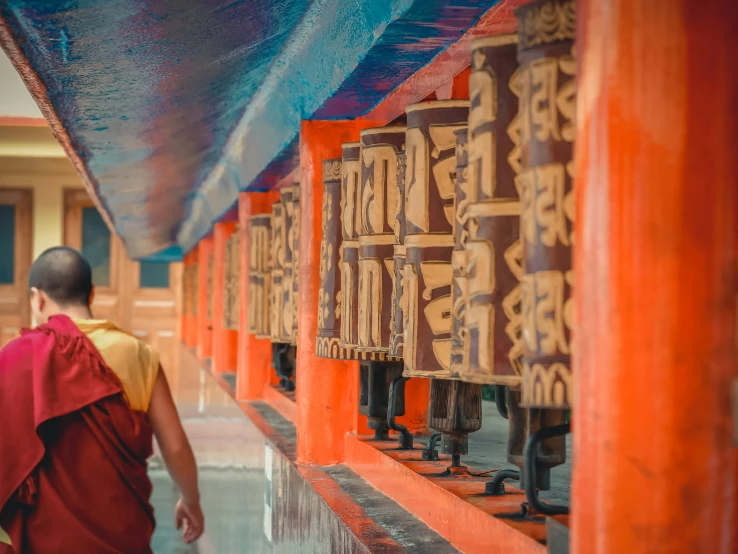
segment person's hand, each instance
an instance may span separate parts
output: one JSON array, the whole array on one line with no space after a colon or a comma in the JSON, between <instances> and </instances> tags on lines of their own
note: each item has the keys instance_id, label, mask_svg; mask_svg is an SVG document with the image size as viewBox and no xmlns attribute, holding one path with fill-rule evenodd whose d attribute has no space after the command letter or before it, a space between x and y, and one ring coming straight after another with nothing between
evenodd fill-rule
<instances>
[{"instance_id":1,"label":"person's hand","mask_svg":"<svg viewBox=\"0 0 738 554\"><path fill-rule=\"evenodd\" d=\"M182 498L180 498L175 508L175 521L177 530L182 529L182 535L185 543L189 544L197 540L202 534L204 530L204 517L199 502L187 502Z\"/></svg>"}]
</instances>

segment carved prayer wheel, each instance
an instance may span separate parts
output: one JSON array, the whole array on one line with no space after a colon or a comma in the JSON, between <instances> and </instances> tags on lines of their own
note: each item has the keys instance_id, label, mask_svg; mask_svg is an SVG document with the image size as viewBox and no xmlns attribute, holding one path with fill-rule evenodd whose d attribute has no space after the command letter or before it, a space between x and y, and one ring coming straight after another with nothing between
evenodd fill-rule
<instances>
[{"instance_id":1,"label":"carved prayer wheel","mask_svg":"<svg viewBox=\"0 0 738 554\"><path fill-rule=\"evenodd\" d=\"M459 375L462 371L462 363L464 359L464 341L462 335L462 328L467 300L467 279L466 275L467 257L465 246L468 230L466 224L466 209L468 204L467 183L468 149L468 129L461 129L456 132L456 175L455 198L455 217L453 225L454 242L452 256L452 264L453 274L451 294L452 298L452 308L451 315L452 319L451 336L450 371L453 377Z\"/></svg>"},{"instance_id":2,"label":"carved prayer wheel","mask_svg":"<svg viewBox=\"0 0 738 554\"><path fill-rule=\"evenodd\" d=\"M223 328L231 330L237 330L239 326L240 304L240 233L239 228L237 225L235 230L226 241L225 250L225 271L223 301ZM268 265L268 229L267 234L266 259Z\"/></svg>"},{"instance_id":3,"label":"carved prayer wheel","mask_svg":"<svg viewBox=\"0 0 738 554\"><path fill-rule=\"evenodd\" d=\"M465 381L483 384L519 386L521 379L521 358L523 350L521 333L520 296L522 269L520 234L520 202L516 186L516 178L520 169L520 117L518 113L519 77L517 59L517 38L514 34L480 39L472 44L472 72L470 78L470 90L468 182L464 186L466 194L462 201L457 200L457 228L462 227L457 239L462 240L465 253L459 253L459 273L464 275L463 305L464 321L460 327L462 360L453 373Z\"/></svg>"},{"instance_id":4,"label":"carved prayer wheel","mask_svg":"<svg viewBox=\"0 0 738 554\"><path fill-rule=\"evenodd\" d=\"M360 187L361 168L360 143L347 143L342 145L341 221L342 239L340 251L341 289L341 346L346 349L355 352L358 345L358 321L359 315L358 294L359 272L359 238L359 208L358 195Z\"/></svg>"},{"instance_id":5,"label":"carved prayer wheel","mask_svg":"<svg viewBox=\"0 0 738 554\"><path fill-rule=\"evenodd\" d=\"M359 235L359 296L358 351L389 353L393 283L395 275L394 269L395 217L397 185L397 155L404 146L406 129L402 127L381 127L361 131L361 178L359 196L360 200Z\"/></svg>"},{"instance_id":6,"label":"carved prayer wheel","mask_svg":"<svg viewBox=\"0 0 738 554\"><path fill-rule=\"evenodd\" d=\"M318 308L318 325L316 345L316 356L335 359L351 359L351 353L341 346L342 296L339 266L341 259L343 237L341 221L341 192L342 168L341 159L329 159L323 161L323 178L322 231L319 276L320 274L320 286Z\"/></svg>"},{"instance_id":7,"label":"carved prayer wheel","mask_svg":"<svg viewBox=\"0 0 738 554\"><path fill-rule=\"evenodd\" d=\"M261 338L270 338L270 306L271 302L270 295L272 277L271 272L271 222L272 218L271 214L259 214L250 216L248 231L249 253L247 332ZM229 247L233 249L231 259L235 258L237 267L238 263L238 238ZM234 286L238 288L238 279Z\"/></svg>"},{"instance_id":8,"label":"carved prayer wheel","mask_svg":"<svg viewBox=\"0 0 738 554\"><path fill-rule=\"evenodd\" d=\"M271 272L270 303L270 338L273 343L285 342L282 337L283 328L284 300L284 291L283 287L285 259L284 248L285 234L284 212L282 203L279 201L272 204L270 243L271 248L270 257Z\"/></svg>"},{"instance_id":9,"label":"carved prayer wheel","mask_svg":"<svg viewBox=\"0 0 738 554\"><path fill-rule=\"evenodd\" d=\"M390 325L390 337L389 356L403 358L403 338L402 287L406 254L406 249L404 243L406 231L405 226L405 218L404 185L406 165L406 152L402 151L397 153L397 167L394 228L395 242L393 249L394 271L392 302L392 311Z\"/></svg>"},{"instance_id":10,"label":"carved prayer wheel","mask_svg":"<svg viewBox=\"0 0 738 554\"><path fill-rule=\"evenodd\" d=\"M294 287L295 271L294 258L295 236L295 210L294 187L286 187L281 190L281 201L283 213L284 229L282 236L282 247L284 254L284 273L282 285L283 303L282 329L280 331L280 342L292 344L294 336L296 313L295 315Z\"/></svg>"},{"instance_id":11,"label":"carved prayer wheel","mask_svg":"<svg viewBox=\"0 0 738 554\"><path fill-rule=\"evenodd\" d=\"M296 347L298 332L298 324L299 320L298 313L299 263L299 248L300 226L300 186L297 182L293 187L293 198L294 212L293 221L292 244L293 259L292 268L293 278L292 297L291 295L293 317L292 336L291 344Z\"/></svg>"},{"instance_id":12,"label":"carved prayer wheel","mask_svg":"<svg viewBox=\"0 0 738 554\"><path fill-rule=\"evenodd\" d=\"M571 331L573 324L572 288L573 284L572 256L574 208L574 181L573 144L575 133L575 28L576 24L574 0L545 0L521 7L515 12L519 22L520 106L521 171L518 178L521 203L521 233L523 268L521 295L521 305L524 346L523 363L522 405L530 407L569 408L573 394L570 367Z\"/></svg>"},{"instance_id":13,"label":"carved prayer wheel","mask_svg":"<svg viewBox=\"0 0 738 554\"><path fill-rule=\"evenodd\" d=\"M450 376L451 330L451 298L453 233L456 156L456 131L466 126L469 110L469 102L460 100L426 102L409 106L406 110L407 116L406 148L407 158L405 183L406 259L403 279L404 377L420 376L446 378Z\"/></svg>"}]
</instances>

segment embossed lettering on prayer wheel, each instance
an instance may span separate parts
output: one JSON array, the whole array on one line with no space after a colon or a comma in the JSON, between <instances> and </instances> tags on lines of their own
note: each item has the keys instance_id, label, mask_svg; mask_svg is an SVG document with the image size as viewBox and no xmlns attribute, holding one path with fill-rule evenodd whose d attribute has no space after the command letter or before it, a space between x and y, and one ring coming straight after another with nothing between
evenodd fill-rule
<instances>
[{"instance_id":1,"label":"embossed lettering on prayer wheel","mask_svg":"<svg viewBox=\"0 0 738 554\"><path fill-rule=\"evenodd\" d=\"M456 130L456 163L455 216L453 227L454 243L452 257L453 278L452 283L452 312L450 370L452 375L457 375L461 372L461 368L464 357L463 323L467 300L466 254L465 245L468 234L468 229L466 223L466 209L469 201L467 192L468 140L468 129Z\"/></svg>"},{"instance_id":2,"label":"embossed lettering on prayer wheel","mask_svg":"<svg viewBox=\"0 0 738 554\"><path fill-rule=\"evenodd\" d=\"M575 0L546 0L521 7L515 12L519 22L520 104L522 161L519 182L521 205L521 238L523 250L522 307L524 345L522 399L523 406L565 408L570 406L573 392L570 368L571 333L573 322L572 290L573 284L572 256L574 207L574 183L573 144L575 133Z\"/></svg>"},{"instance_id":3,"label":"embossed lettering on prayer wheel","mask_svg":"<svg viewBox=\"0 0 738 554\"><path fill-rule=\"evenodd\" d=\"M409 106L407 112L405 197L406 255L402 288L405 376L449 377L450 373L451 331L451 300L453 233L456 157L456 131L466 127L469 109L469 101L448 100L426 102Z\"/></svg>"},{"instance_id":4,"label":"embossed lettering on prayer wheel","mask_svg":"<svg viewBox=\"0 0 738 554\"><path fill-rule=\"evenodd\" d=\"M339 271L343 235L341 227L341 159L323 160L323 178L322 233L319 274L320 278L320 285L318 305L318 325L316 347L316 356L335 359L350 359L351 353L341 346L340 338L342 317L341 282Z\"/></svg>"},{"instance_id":5,"label":"embossed lettering on prayer wheel","mask_svg":"<svg viewBox=\"0 0 738 554\"><path fill-rule=\"evenodd\" d=\"M284 231L282 235L282 248L284 252L284 273L282 287L283 301L282 305L284 312L282 318L282 327L280 331L280 343L292 343L296 323L295 318L294 285L295 273L294 256L295 238L296 204L294 198L294 187L287 187L281 190L281 199L284 227Z\"/></svg>"},{"instance_id":6,"label":"embossed lettering on prayer wheel","mask_svg":"<svg viewBox=\"0 0 738 554\"><path fill-rule=\"evenodd\" d=\"M248 235L249 245L247 332L261 338L270 337L270 303L269 292L271 288L271 214L260 214L251 216L249 223Z\"/></svg>"},{"instance_id":7,"label":"embossed lettering on prayer wheel","mask_svg":"<svg viewBox=\"0 0 738 554\"><path fill-rule=\"evenodd\" d=\"M520 117L518 113L519 78L516 35L507 35L479 39L472 44L472 71L470 79L469 149L467 195L462 202L457 196L457 226L462 226L463 232L457 238L463 240L464 253L459 253L458 261L461 268L454 270L464 275L463 306L464 319L461 329L463 355L461 363L454 366L453 373L465 381L473 383L518 386L521 381L521 357L523 353L520 306L522 267L522 247L519 239L520 205L516 182L520 169Z\"/></svg>"},{"instance_id":8,"label":"embossed lettering on prayer wheel","mask_svg":"<svg viewBox=\"0 0 738 554\"><path fill-rule=\"evenodd\" d=\"M404 242L406 233L405 226L405 217L404 186L406 163L406 152L402 151L397 153L397 173L396 182L394 228L395 241L393 254L394 262L394 274L392 300L392 311L390 325L390 339L389 356L403 358L403 320L402 305L403 291L402 287L406 254Z\"/></svg>"},{"instance_id":9,"label":"embossed lettering on prayer wheel","mask_svg":"<svg viewBox=\"0 0 738 554\"><path fill-rule=\"evenodd\" d=\"M358 345L358 280L359 270L358 265L359 253L358 232L360 176L361 174L360 143L348 143L342 145L342 154L341 215L342 243L340 249L341 293L341 330L340 334L342 347L355 351Z\"/></svg>"},{"instance_id":10,"label":"embossed lettering on prayer wheel","mask_svg":"<svg viewBox=\"0 0 738 554\"><path fill-rule=\"evenodd\" d=\"M270 338L272 342L279 343L286 342L283 338L284 290L283 280L284 276L285 259L284 246L286 239L283 204L276 201L272 206L272 214L270 240L270 249L271 279L269 316L270 320Z\"/></svg>"},{"instance_id":11,"label":"embossed lettering on prayer wheel","mask_svg":"<svg viewBox=\"0 0 738 554\"><path fill-rule=\"evenodd\" d=\"M393 282L395 277L394 262L394 252L395 236L394 231L397 185L397 156L405 144L405 127L385 127L361 130L361 165L359 235L359 296L358 351L389 353Z\"/></svg>"}]
</instances>

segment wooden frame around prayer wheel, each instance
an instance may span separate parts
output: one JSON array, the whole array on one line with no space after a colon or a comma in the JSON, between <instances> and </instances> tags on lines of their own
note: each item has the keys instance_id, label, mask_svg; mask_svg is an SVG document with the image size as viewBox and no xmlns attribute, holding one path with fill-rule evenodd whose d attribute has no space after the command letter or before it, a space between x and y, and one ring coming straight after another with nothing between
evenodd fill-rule
<instances>
[{"instance_id":1,"label":"wooden frame around prayer wheel","mask_svg":"<svg viewBox=\"0 0 738 554\"><path fill-rule=\"evenodd\" d=\"M456 131L466 126L469 112L469 101L463 100L427 101L406 108L407 118L406 149L407 155L405 185L406 260L404 268L403 289L404 376L446 378L450 376L451 287L452 275L451 259L453 247L452 223L454 216Z\"/></svg>"},{"instance_id":2,"label":"wooden frame around prayer wheel","mask_svg":"<svg viewBox=\"0 0 738 554\"><path fill-rule=\"evenodd\" d=\"M472 72L470 78L471 105L468 132L468 181L459 180L460 191L457 195L455 272L463 276L458 291L463 297L454 308L455 313L463 310L463 321L459 327L461 361L454 355L453 375L465 381L482 384L518 386L521 381L521 364L522 348L520 304L520 279L522 275L521 245L519 240L520 204L516 183L520 167L520 118L518 114L519 76L517 58L517 35L504 35L478 39L472 43Z\"/></svg>"},{"instance_id":3,"label":"wooden frame around prayer wheel","mask_svg":"<svg viewBox=\"0 0 738 554\"><path fill-rule=\"evenodd\" d=\"M248 226L249 253L248 284L247 332L261 338L269 338L271 334L271 316L270 311L271 302L270 293L272 285L271 264L272 264L271 231L272 214L258 214L251 216Z\"/></svg>"},{"instance_id":4,"label":"wooden frame around prayer wheel","mask_svg":"<svg viewBox=\"0 0 738 554\"><path fill-rule=\"evenodd\" d=\"M323 179L322 230L320 265L320 286L318 306L318 325L316 341L316 356L334 359L351 359L353 354L341 345L342 299L340 268L343 237L341 221L341 206L342 166L341 159L329 159L323 161Z\"/></svg>"},{"instance_id":5,"label":"wooden frame around prayer wheel","mask_svg":"<svg viewBox=\"0 0 738 554\"><path fill-rule=\"evenodd\" d=\"M570 357L573 314L572 294L573 280L572 258L574 207L574 182L573 145L575 130L576 87L575 78L575 0L545 0L521 7L516 12L519 21L520 103L521 171L518 179L521 203L521 234L523 265L521 296L524 345L523 362L522 405L529 407L569 408L573 396Z\"/></svg>"},{"instance_id":6,"label":"wooden frame around prayer wheel","mask_svg":"<svg viewBox=\"0 0 738 554\"><path fill-rule=\"evenodd\" d=\"M359 290L358 351L388 353L390 344L390 325L392 313L392 296L395 278L394 263L394 253L395 235L394 230L397 187L397 155L404 148L406 127L382 127L361 130L361 178L358 198L362 199L359 205Z\"/></svg>"}]
</instances>

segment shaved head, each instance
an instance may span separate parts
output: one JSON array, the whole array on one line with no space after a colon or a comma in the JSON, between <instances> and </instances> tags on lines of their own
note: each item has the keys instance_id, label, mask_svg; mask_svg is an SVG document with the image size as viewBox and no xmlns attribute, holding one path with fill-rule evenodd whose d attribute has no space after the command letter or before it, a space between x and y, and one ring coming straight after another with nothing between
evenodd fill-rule
<instances>
[{"instance_id":1,"label":"shaved head","mask_svg":"<svg viewBox=\"0 0 738 554\"><path fill-rule=\"evenodd\" d=\"M67 247L54 247L43 252L34 262L29 273L29 286L43 292L52 300L61 307L80 306L88 306L93 287L91 267L86 259L77 250Z\"/></svg>"}]
</instances>

